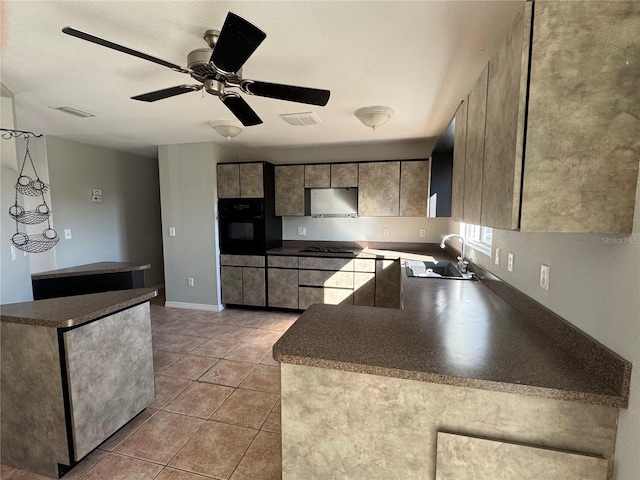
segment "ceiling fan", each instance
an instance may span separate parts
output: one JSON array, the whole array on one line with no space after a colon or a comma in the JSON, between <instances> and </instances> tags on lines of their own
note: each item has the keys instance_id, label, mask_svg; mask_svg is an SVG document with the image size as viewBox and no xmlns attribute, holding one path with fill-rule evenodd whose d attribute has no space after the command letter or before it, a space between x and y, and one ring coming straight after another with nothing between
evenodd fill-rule
<instances>
[{"instance_id":1,"label":"ceiling fan","mask_svg":"<svg viewBox=\"0 0 640 480\"><path fill-rule=\"evenodd\" d=\"M188 74L200 83L193 85L179 85L131 97L135 100L151 102L202 89L209 93L218 97L241 122L245 127L264 123L238 92L227 90L236 88L246 94L315 105L326 106L331 92L326 90L264 82L242 78L242 68L244 64L266 37L264 32L236 14L229 12L226 18L221 31L207 30L203 37L210 47L197 49L188 54L186 68L72 28L66 27L62 29L63 33L167 67L177 72Z\"/></svg>"}]
</instances>

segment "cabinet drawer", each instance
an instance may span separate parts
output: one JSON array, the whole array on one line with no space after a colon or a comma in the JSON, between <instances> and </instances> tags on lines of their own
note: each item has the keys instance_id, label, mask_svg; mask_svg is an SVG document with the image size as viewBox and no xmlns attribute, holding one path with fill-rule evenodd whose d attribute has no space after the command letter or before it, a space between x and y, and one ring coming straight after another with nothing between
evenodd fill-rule
<instances>
[{"instance_id":1,"label":"cabinet drawer","mask_svg":"<svg viewBox=\"0 0 640 480\"><path fill-rule=\"evenodd\" d=\"M260 255L240 255L220 254L220 262L222 266L234 266L257 267L265 267L265 257Z\"/></svg>"},{"instance_id":2,"label":"cabinet drawer","mask_svg":"<svg viewBox=\"0 0 640 480\"><path fill-rule=\"evenodd\" d=\"M346 289L327 288L317 287L299 287L299 308L304 310L313 304L351 305L353 304L353 291Z\"/></svg>"},{"instance_id":3,"label":"cabinet drawer","mask_svg":"<svg viewBox=\"0 0 640 480\"><path fill-rule=\"evenodd\" d=\"M353 272L317 270L299 270L299 285L329 287L353 289Z\"/></svg>"},{"instance_id":4,"label":"cabinet drawer","mask_svg":"<svg viewBox=\"0 0 640 480\"><path fill-rule=\"evenodd\" d=\"M375 272L375 259L358 259L358 258L354 260L354 271L359 272Z\"/></svg>"},{"instance_id":5,"label":"cabinet drawer","mask_svg":"<svg viewBox=\"0 0 640 480\"><path fill-rule=\"evenodd\" d=\"M298 256L286 256L272 255L267 257L267 263L269 267L285 268L289 268L298 269Z\"/></svg>"},{"instance_id":6,"label":"cabinet drawer","mask_svg":"<svg viewBox=\"0 0 640 480\"><path fill-rule=\"evenodd\" d=\"M299 267L301 270L308 269L316 270L353 271L354 267L354 259L338 258L316 257L299 257Z\"/></svg>"}]
</instances>

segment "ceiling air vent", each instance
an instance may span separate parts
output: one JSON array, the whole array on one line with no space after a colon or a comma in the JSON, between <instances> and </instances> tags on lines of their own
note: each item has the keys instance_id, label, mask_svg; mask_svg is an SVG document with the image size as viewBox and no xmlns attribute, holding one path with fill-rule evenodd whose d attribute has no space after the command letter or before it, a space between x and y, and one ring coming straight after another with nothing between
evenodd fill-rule
<instances>
[{"instance_id":1,"label":"ceiling air vent","mask_svg":"<svg viewBox=\"0 0 640 480\"><path fill-rule=\"evenodd\" d=\"M300 113L283 114L279 116L290 125L297 126L306 126L310 125L319 124L323 122L315 113L311 112L304 112Z\"/></svg>"}]
</instances>

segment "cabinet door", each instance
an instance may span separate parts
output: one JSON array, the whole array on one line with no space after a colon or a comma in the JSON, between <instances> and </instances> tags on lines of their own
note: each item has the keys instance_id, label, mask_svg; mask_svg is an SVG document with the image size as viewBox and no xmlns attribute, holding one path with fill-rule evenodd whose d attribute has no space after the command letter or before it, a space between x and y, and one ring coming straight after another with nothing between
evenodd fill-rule
<instances>
[{"instance_id":1,"label":"cabinet door","mask_svg":"<svg viewBox=\"0 0 640 480\"><path fill-rule=\"evenodd\" d=\"M305 188L326 188L330 187L330 164L324 164L320 165L305 165Z\"/></svg>"},{"instance_id":2,"label":"cabinet door","mask_svg":"<svg viewBox=\"0 0 640 480\"><path fill-rule=\"evenodd\" d=\"M461 104L456 112L455 119L454 146L452 192L451 219L458 222L462 221L463 214L464 196L466 156L467 124L467 116L468 96Z\"/></svg>"},{"instance_id":3,"label":"cabinet door","mask_svg":"<svg viewBox=\"0 0 640 480\"><path fill-rule=\"evenodd\" d=\"M427 216L427 204L429 193L429 161L424 160L422 161L401 161L401 168L400 193L400 217L418 217Z\"/></svg>"},{"instance_id":4,"label":"cabinet door","mask_svg":"<svg viewBox=\"0 0 640 480\"><path fill-rule=\"evenodd\" d=\"M264 268L256 268L244 267L242 270L242 297L244 305L259 306L266 306L266 293L265 270Z\"/></svg>"},{"instance_id":5,"label":"cabinet door","mask_svg":"<svg viewBox=\"0 0 640 480\"><path fill-rule=\"evenodd\" d=\"M341 163L337 164L331 164L331 188L348 187L358 187L359 183L358 172L358 163Z\"/></svg>"},{"instance_id":6,"label":"cabinet door","mask_svg":"<svg viewBox=\"0 0 640 480\"><path fill-rule=\"evenodd\" d=\"M379 162L363 163L359 164L358 210L359 216L399 216L400 182L400 161L394 162Z\"/></svg>"},{"instance_id":7,"label":"cabinet door","mask_svg":"<svg viewBox=\"0 0 640 480\"><path fill-rule=\"evenodd\" d=\"M481 211L481 225L503 229L518 229L520 200L527 84L530 28L525 28L525 16L530 19L531 3L523 3L522 8L513 25L490 60L487 95L486 128L483 170Z\"/></svg>"},{"instance_id":8,"label":"cabinet door","mask_svg":"<svg viewBox=\"0 0 640 480\"><path fill-rule=\"evenodd\" d=\"M376 276L375 299L375 307L400 308L400 294L401 288L400 281L401 277L400 262L397 260L376 260Z\"/></svg>"},{"instance_id":9,"label":"cabinet door","mask_svg":"<svg viewBox=\"0 0 640 480\"><path fill-rule=\"evenodd\" d=\"M272 307L298 309L298 269L291 269L267 268L268 282L268 305Z\"/></svg>"},{"instance_id":10,"label":"cabinet door","mask_svg":"<svg viewBox=\"0 0 640 480\"><path fill-rule=\"evenodd\" d=\"M487 65L475 83L469 94L468 108L466 152L464 192L463 217L464 222L480 226L481 220L482 194L485 126L488 74L489 65Z\"/></svg>"},{"instance_id":11,"label":"cabinet door","mask_svg":"<svg viewBox=\"0 0 640 480\"><path fill-rule=\"evenodd\" d=\"M637 188L640 122L638 118L638 32L640 28L640 2L536 2L533 36L524 175L521 231L593 232L632 233L634 208Z\"/></svg>"},{"instance_id":12,"label":"cabinet door","mask_svg":"<svg viewBox=\"0 0 640 480\"><path fill-rule=\"evenodd\" d=\"M244 164L240 164L239 168L240 182L240 196L243 198L260 198L264 197L264 186L263 163L246 163Z\"/></svg>"},{"instance_id":13,"label":"cabinet door","mask_svg":"<svg viewBox=\"0 0 640 480\"><path fill-rule=\"evenodd\" d=\"M289 165L285 166L275 166L275 214L278 216L304 216L305 212L304 203L304 165Z\"/></svg>"},{"instance_id":14,"label":"cabinet door","mask_svg":"<svg viewBox=\"0 0 640 480\"><path fill-rule=\"evenodd\" d=\"M217 176L218 198L240 198L240 175L239 164L219 164L217 167Z\"/></svg>"},{"instance_id":15,"label":"cabinet door","mask_svg":"<svg viewBox=\"0 0 640 480\"><path fill-rule=\"evenodd\" d=\"M221 266L221 279L222 301L224 303L239 305L243 304L243 298L242 287L243 275L242 273L243 267L239 267Z\"/></svg>"},{"instance_id":16,"label":"cabinet door","mask_svg":"<svg viewBox=\"0 0 640 480\"><path fill-rule=\"evenodd\" d=\"M353 299L354 305L367 306L375 306L375 273L358 272L354 272L354 286Z\"/></svg>"}]
</instances>

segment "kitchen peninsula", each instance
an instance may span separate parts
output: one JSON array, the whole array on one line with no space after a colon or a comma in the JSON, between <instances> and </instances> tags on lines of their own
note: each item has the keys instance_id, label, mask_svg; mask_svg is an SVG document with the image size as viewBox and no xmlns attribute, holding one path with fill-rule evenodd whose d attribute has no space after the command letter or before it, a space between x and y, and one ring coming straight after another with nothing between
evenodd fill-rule
<instances>
[{"instance_id":1,"label":"kitchen peninsula","mask_svg":"<svg viewBox=\"0 0 640 480\"><path fill-rule=\"evenodd\" d=\"M283 479L358 478L376 479L397 478L409 479L498 478L496 470L524 471L536 478L544 464L546 478L607 479L612 473L618 409L627 407L631 364L533 302L522 308L521 300L497 295L489 287L496 280L479 271L482 281L409 278L402 268L402 309L333 305L312 305L274 346L274 358L281 362L282 439Z\"/></svg>"},{"instance_id":2,"label":"kitchen peninsula","mask_svg":"<svg viewBox=\"0 0 640 480\"><path fill-rule=\"evenodd\" d=\"M130 289L2 305L0 309L1 329L1 411L1 463L51 477L58 478L153 401L155 395L152 356L149 300L157 296L155 289Z\"/></svg>"}]
</instances>

